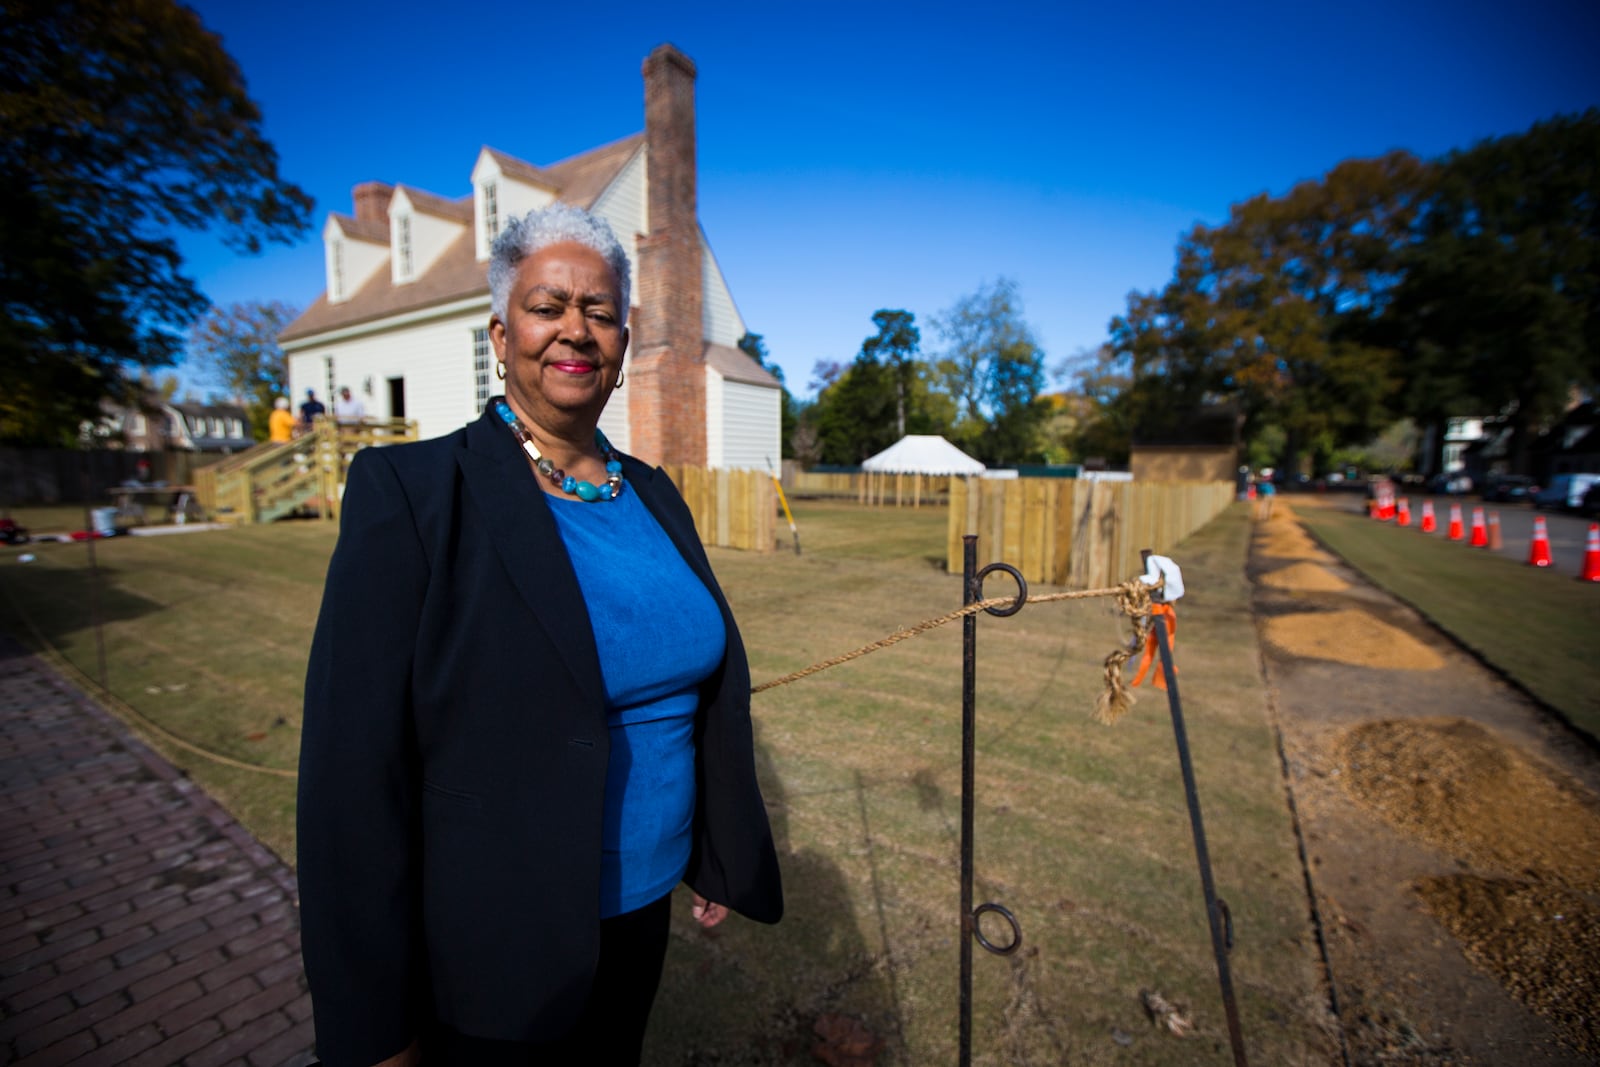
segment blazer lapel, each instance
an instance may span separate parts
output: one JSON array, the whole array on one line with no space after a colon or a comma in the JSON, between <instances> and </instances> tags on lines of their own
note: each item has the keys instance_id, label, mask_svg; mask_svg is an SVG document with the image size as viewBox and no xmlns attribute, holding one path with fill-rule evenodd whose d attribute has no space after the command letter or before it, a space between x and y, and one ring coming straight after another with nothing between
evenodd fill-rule
<instances>
[{"instance_id":1,"label":"blazer lapel","mask_svg":"<svg viewBox=\"0 0 1600 1067\"><path fill-rule=\"evenodd\" d=\"M489 411L467 428L467 446L456 454L471 499L487 526L487 534L512 582L582 690L598 706L604 706L604 685L590 617L568 553L544 495L514 439Z\"/></svg>"}]
</instances>

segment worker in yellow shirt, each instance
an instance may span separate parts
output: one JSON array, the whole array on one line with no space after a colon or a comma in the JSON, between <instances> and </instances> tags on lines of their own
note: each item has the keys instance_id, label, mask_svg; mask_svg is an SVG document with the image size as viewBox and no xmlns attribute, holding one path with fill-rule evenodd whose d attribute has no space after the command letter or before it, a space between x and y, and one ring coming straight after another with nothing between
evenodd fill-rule
<instances>
[{"instance_id":1,"label":"worker in yellow shirt","mask_svg":"<svg viewBox=\"0 0 1600 1067\"><path fill-rule=\"evenodd\" d=\"M287 442L291 440L296 421L290 410L290 401L285 397L278 397L274 402L274 409L269 417L269 441L273 443Z\"/></svg>"}]
</instances>

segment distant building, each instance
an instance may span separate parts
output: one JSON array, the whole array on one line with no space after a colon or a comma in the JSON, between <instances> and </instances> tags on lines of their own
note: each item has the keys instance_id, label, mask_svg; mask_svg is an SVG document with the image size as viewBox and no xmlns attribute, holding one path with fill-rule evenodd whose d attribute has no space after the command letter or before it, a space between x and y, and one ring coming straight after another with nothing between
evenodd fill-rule
<instances>
[{"instance_id":1,"label":"distant building","mask_svg":"<svg viewBox=\"0 0 1600 1067\"><path fill-rule=\"evenodd\" d=\"M1203 407L1186 418L1169 420L1169 425L1136 433L1130 447L1129 468L1135 481L1155 483L1232 481L1236 479L1240 453L1240 432L1245 418L1234 404L1213 404Z\"/></svg>"},{"instance_id":2,"label":"distant building","mask_svg":"<svg viewBox=\"0 0 1600 1067\"><path fill-rule=\"evenodd\" d=\"M1529 449L1533 477L1542 485L1547 485L1555 475L1573 473L1600 473L1600 405L1591 400L1573 406L1545 432L1533 441Z\"/></svg>"},{"instance_id":3,"label":"distant building","mask_svg":"<svg viewBox=\"0 0 1600 1067\"><path fill-rule=\"evenodd\" d=\"M279 338L288 360L292 396L313 388L326 404L346 385L362 399L369 417L414 419L421 437L445 435L475 418L499 387L488 332L487 262L492 242L510 218L559 200L585 208L608 221L629 255L634 281L624 385L600 421L614 445L647 461L725 468L761 468L781 453L781 384L735 346L747 330L697 218L694 64L671 45L661 45L644 61L645 131L550 165L539 167L484 146L470 171L471 193L454 200L407 186L367 182L354 187L354 215L330 214L323 229L326 290Z\"/></svg>"},{"instance_id":4,"label":"distant building","mask_svg":"<svg viewBox=\"0 0 1600 1067\"><path fill-rule=\"evenodd\" d=\"M213 404L168 401L158 397L148 397L141 407L110 411L107 422L111 437L127 450L147 452L179 451L224 454L241 451L254 446L248 411L244 406L229 403Z\"/></svg>"}]
</instances>

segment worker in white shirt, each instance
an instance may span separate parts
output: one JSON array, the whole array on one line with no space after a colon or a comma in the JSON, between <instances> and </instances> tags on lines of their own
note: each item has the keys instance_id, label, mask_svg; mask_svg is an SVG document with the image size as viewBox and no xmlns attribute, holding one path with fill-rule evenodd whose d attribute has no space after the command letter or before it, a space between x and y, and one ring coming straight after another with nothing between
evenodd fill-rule
<instances>
[{"instance_id":1,"label":"worker in white shirt","mask_svg":"<svg viewBox=\"0 0 1600 1067\"><path fill-rule=\"evenodd\" d=\"M340 389L339 395L334 401L334 414L339 421L358 421L366 417L364 403L353 396L349 387L345 386Z\"/></svg>"}]
</instances>

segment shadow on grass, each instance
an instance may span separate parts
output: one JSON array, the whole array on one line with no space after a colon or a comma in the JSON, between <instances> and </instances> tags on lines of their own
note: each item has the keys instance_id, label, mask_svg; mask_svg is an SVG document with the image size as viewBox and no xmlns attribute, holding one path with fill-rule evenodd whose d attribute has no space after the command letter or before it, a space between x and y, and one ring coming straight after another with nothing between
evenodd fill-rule
<instances>
[{"instance_id":1,"label":"shadow on grass","mask_svg":"<svg viewBox=\"0 0 1600 1067\"><path fill-rule=\"evenodd\" d=\"M127 590L119 583L119 569L102 565L92 573L86 563L61 566L41 561L31 564L20 564L14 558L5 560L0 601L0 626L22 643L35 648L41 641L58 650L66 647L76 635L93 629L97 619L102 625L140 619L162 610L164 605Z\"/></svg>"},{"instance_id":2,"label":"shadow on grass","mask_svg":"<svg viewBox=\"0 0 1600 1067\"><path fill-rule=\"evenodd\" d=\"M793 849L789 832L785 791L760 737L761 723L755 723L757 767L768 809L784 882L785 916L776 927L735 918L704 932L689 921L686 903L675 904L673 940L646 1047L645 1064L812 1064L818 1062L907 1063L892 973L882 948L870 947L854 909L850 882L838 863L815 849ZM871 882L879 913L872 926L888 942L874 867ZM871 1045L884 1052L876 1058L852 1059L851 1054Z\"/></svg>"}]
</instances>

